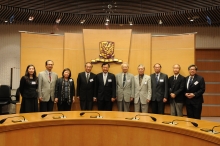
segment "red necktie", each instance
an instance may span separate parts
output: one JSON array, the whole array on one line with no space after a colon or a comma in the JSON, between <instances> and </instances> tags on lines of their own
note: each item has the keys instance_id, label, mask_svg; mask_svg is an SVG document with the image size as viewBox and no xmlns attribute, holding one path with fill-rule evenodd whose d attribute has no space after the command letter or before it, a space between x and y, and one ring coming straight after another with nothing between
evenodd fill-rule
<instances>
[{"instance_id":1,"label":"red necktie","mask_svg":"<svg viewBox=\"0 0 220 146\"><path fill-rule=\"evenodd\" d=\"M51 82L51 73L49 73L49 79Z\"/></svg>"}]
</instances>

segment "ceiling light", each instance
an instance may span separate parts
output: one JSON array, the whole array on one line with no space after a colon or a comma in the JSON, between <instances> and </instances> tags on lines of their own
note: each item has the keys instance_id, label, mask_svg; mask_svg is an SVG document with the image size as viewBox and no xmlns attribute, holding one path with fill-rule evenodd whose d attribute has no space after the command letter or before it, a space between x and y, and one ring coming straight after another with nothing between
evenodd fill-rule
<instances>
[{"instance_id":1,"label":"ceiling light","mask_svg":"<svg viewBox=\"0 0 220 146\"><path fill-rule=\"evenodd\" d=\"M6 20L3 22L7 23L9 21Z\"/></svg>"},{"instance_id":2,"label":"ceiling light","mask_svg":"<svg viewBox=\"0 0 220 146\"><path fill-rule=\"evenodd\" d=\"M35 20L34 19L33 15L32 17L31 15L28 20L31 21Z\"/></svg>"},{"instance_id":3,"label":"ceiling light","mask_svg":"<svg viewBox=\"0 0 220 146\"><path fill-rule=\"evenodd\" d=\"M162 20L159 20L159 23L160 25L163 24Z\"/></svg>"},{"instance_id":4,"label":"ceiling light","mask_svg":"<svg viewBox=\"0 0 220 146\"><path fill-rule=\"evenodd\" d=\"M61 20L59 17L57 20L56 18L56 23L59 24Z\"/></svg>"},{"instance_id":5,"label":"ceiling light","mask_svg":"<svg viewBox=\"0 0 220 146\"><path fill-rule=\"evenodd\" d=\"M107 17L106 20L108 23L110 21Z\"/></svg>"},{"instance_id":6,"label":"ceiling light","mask_svg":"<svg viewBox=\"0 0 220 146\"><path fill-rule=\"evenodd\" d=\"M133 25L132 21L129 21L129 25Z\"/></svg>"},{"instance_id":7,"label":"ceiling light","mask_svg":"<svg viewBox=\"0 0 220 146\"><path fill-rule=\"evenodd\" d=\"M80 22L82 25L85 21L85 19L82 19Z\"/></svg>"},{"instance_id":8,"label":"ceiling light","mask_svg":"<svg viewBox=\"0 0 220 146\"><path fill-rule=\"evenodd\" d=\"M105 22L105 25L108 25L108 22Z\"/></svg>"}]
</instances>

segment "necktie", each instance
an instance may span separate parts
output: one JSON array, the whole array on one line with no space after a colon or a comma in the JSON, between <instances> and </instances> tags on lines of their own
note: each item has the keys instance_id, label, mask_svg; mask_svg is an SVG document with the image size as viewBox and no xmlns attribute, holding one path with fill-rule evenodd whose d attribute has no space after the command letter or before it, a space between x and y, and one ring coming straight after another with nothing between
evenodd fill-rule
<instances>
[{"instance_id":1,"label":"necktie","mask_svg":"<svg viewBox=\"0 0 220 146\"><path fill-rule=\"evenodd\" d=\"M178 79L176 78L178 77L174 76L174 80Z\"/></svg>"},{"instance_id":2,"label":"necktie","mask_svg":"<svg viewBox=\"0 0 220 146\"><path fill-rule=\"evenodd\" d=\"M190 77L189 86L191 86L193 81L193 77Z\"/></svg>"},{"instance_id":3,"label":"necktie","mask_svg":"<svg viewBox=\"0 0 220 146\"><path fill-rule=\"evenodd\" d=\"M49 79L51 82L51 73L49 73Z\"/></svg>"},{"instance_id":4,"label":"necktie","mask_svg":"<svg viewBox=\"0 0 220 146\"><path fill-rule=\"evenodd\" d=\"M105 73L104 75L104 86L106 83L106 77L107 77Z\"/></svg>"},{"instance_id":5,"label":"necktie","mask_svg":"<svg viewBox=\"0 0 220 146\"><path fill-rule=\"evenodd\" d=\"M139 75L139 83L140 87L143 79L143 76Z\"/></svg>"},{"instance_id":6,"label":"necktie","mask_svg":"<svg viewBox=\"0 0 220 146\"><path fill-rule=\"evenodd\" d=\"M86 78L87 83L88 83L89 77L89 73L87 73Z\"/></svg>"},{"instance_id":7,"label":"necktie","mask_svg":"<svg viewBox=\"0 0 220 146\"><path fill-rule=\"evenodd\" d=\"M158 73L156 76L156 82L158 85Z\"/></svg>"},{"instance_id":8,"label":"necktie","mask_svg":"<svg viewBox=\"0 0 220 146\"><path fill-rule=\"evenodd\" d=\"M123 79L123 87L124 87L126 79L126 74L124 74Z\"/></svg>"}]
</instances>

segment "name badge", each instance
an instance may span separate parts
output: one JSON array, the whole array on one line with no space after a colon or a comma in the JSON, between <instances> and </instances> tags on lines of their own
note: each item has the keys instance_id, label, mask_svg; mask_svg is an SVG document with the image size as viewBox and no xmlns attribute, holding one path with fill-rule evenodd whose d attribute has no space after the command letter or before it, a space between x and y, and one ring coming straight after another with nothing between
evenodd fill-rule
<instances>
[{"instance_id":1,"label":"name badge","mask_svg":"<svg viewBox=\"0 0 220 146\"><path fill-rule=\"evenodd\" d=\"M70 79L68 80L71 82L74 80Z\"/></svg>"},{"instance_id":2,"label":"name badge","mask_svg":"<svg viewBox=\"0 0 220 146\"><path fill-rule=\"evenodd\" d=\"M33 84L33 85L37 83L34 81L32 81L31 84Z\"/></svg>"},{"instance_id":3,"label":"name badge","mask_svg":"<svg viewBox=\"0 0 220 146\"><path fill-rule=\"evenodd\" d=\"M130 82L130 79L128 79L127 82Z\"/></svg>"},{"instance_id":4,"label":"name badge","mask_svg":"<svg viewBox=\"0 0 220 146\"><path fill-rule=\"evenodd\" d=\"M160 82L164 82L164 79L160 79Z\"/></svg>"},{"instance_id":5,"label":"name badge","mask_svg":"<svg viewBox=\"0 0 220 146\"><path fill-rule=\"evenodd\" d=\"M90 78L90 82L93 82L95 80L91 79Z\"/></svg>"},{"instance_id":6,"label":"name badge","mask_svg":"<svg viewBox=\"0 0 220 146\"><path fill-rule=\"evenodd\" d=\"M108 82L112 82L112 79L108 79Z\"/></svg>"},{"instance_id":7,"label":"name badge","mask_svg":"<svg viewBox=\"0 0 220 146\"><path fill-rule=\"evenodd\" d=\"M200 82L197 81L193 84L196 85Z\"/></svg>"}]
</instances>

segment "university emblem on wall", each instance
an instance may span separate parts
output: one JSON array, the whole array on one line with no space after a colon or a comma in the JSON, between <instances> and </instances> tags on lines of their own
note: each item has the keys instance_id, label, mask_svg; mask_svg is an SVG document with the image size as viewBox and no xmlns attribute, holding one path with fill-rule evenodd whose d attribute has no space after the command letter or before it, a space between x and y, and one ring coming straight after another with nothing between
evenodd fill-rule
<instances>
[{"instance_id":1,"label":"university emblem on wall","mask_svg":"<svg viewBox=\"0 0 220 146\"><path fill-rule=\"evenodd\" d=\"M111 62L122 63L122 60L120 60L113 57L115 56L114 51L115 43L110 41L103 41L99 43L99 48L100 52L99 57L101 57L91 61L92 62Z\"/></svg>"}]
</instances>

